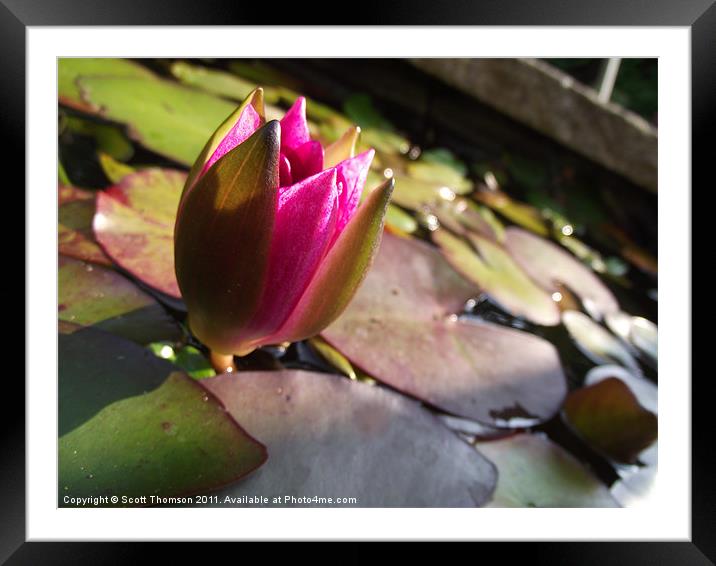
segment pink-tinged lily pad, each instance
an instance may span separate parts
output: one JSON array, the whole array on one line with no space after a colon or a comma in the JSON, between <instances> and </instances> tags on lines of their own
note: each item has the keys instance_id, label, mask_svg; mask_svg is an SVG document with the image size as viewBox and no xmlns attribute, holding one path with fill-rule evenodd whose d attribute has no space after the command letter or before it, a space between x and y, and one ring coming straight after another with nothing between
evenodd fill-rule
<instances>
[{"instance_id":1,"label":"pink-tinged lily pad","mask_svg":"<svg viewBox=\"0 0 716 566\"><path fill-rule=\"evenodd\" d=\"M555 244L519 228L511 227L506 230L505 247L530 277L550 293L558 292L558 283L563 284L580 298L586 310L598 319L609 313L617 312L619 308L616 298L594 273L567 252Z\"/></svg>"},{"instance_id":2,"label":"pink-tinged lily pad","mask_svg":"<svg viewBox=\"0 0 716 566\"><path fill-rule=\"evenodd\" d=\"M495 301L503 308L515 316L524 318L536 324L550 326L560 324L560 314L558 306L549 294L530 279L502 246L476 233L467 233L467 240L456 236L444 229L439 229L432 232L432 239L440 248L447 261L461 274L478 285Z\"/></svg>"},{"instance_id":3,"label":"pink-tinged lily pad","mask_svg":"<svg viewBox=\"0 0 716 566\"><path fill-rule=\"evenodd\" d=\"M478 290L453 270L437 250L422 242L402 239L386 234L374 264L362 286L344 314L321 334L359 367L378 380L446 411L498 427L515 427L530 426L548 419L558 411L566 392L566 383L556 350L550 343L533 335L491 324L459 319L453 314L462 310L466 300L476 295Z\"/></svg>"},{"instance_id":4,"label":"pink-tinged lily pad","mask_svg":"<svg viewBox=\"0 0 716 566\"><path fill-rule=\"evenodd\" d=\"M564 403L563 416L566 422L587 442L608 457L618 462L631 463L636 462L638 455L656 440L658 427L656 415L642 407L634 394L622 380L612 377L571 392Z\"/></svg>"},{"instance_id":5,"label":"pink-tinged lily pad","mask_svg":"<svg viewBox=\"0 0 716 566\"><path fill-rule=\"evenodd\" d=\"M211 393L167 362L155 357L149 350L93 328L86 328L59 335L59 505L65 505L64 497L119 496L118 502L104 501L99 506L153 505L150 496L180 496L208 491L240 479L266 461L266 449L245 432ZM131 502L123 500L121 496L147 498Z\"/></svg>"},{"instance_id":6,"label":"pink-tinged lily pad","mask_svg":"<svg viewBox=\"0 0 716 566\"><path fill-rule=\"evenodd\" d=\"M270 454L269 462L246 480L216 493L222 506L232 503L232 498L260 495L268 497L272 508L274 497L281 497L280 506L447 507L480 506L490 498L496 479L494 467L416 402L383 388L368 385L338 376L293 370L289 371L226 374L200 382L219 399L250 434L266 445ZM284 496L302 498L306 496L356 498L345 502L283 500ZM241 506L253 505L244 501L234 501Z\"/></svg>"},{"instance_id":7,"label":"pink-tinged lily pad","mask_svg":"<svg viewBox=\"0 0 716 566\"><path fill-rule=\"evenodd\" d=\"M186 176L183 172L165 169L153 168L143 170L123 177L119 183L98 194L93 226L96 237L108 255L122 268L146 284L177 299L180 294L174 271L173 231L177 208Z\"/></svg>"},{"instance_id":8,"label":"pink-tinged lily pad","mask_svg":"<svg viewBox=\"0 0 716 566\"><path fill-rule=\"evenodd\" d=\"M92 230L92 221L95 210L95 193L71 186L59 186L58 191L58 247L59 253L79 259L102 265L113 265L109 259L96 242Z\"/></svg>"},{"instance_id":9,"label":"pink-tinged lily pad","mask_svg":"<svg viewBox=\"0 0 716 566\"><path fill-rule=\"evenodd\" d=\"M498 472L498 481L491 507L528 507L573 508L618 507L618 503L612 496L606 486L581 465L578 461L559 446L541 434L518 434L501 440L476 443L477 449L497 466Z\"/></svg>"},{"instance_id":10,"label":"pink-tinged lily pad","mask_svg":"<svg viewBox=\"0 0 716 566\"><path fill-rule=\"evenodd\" d=\"M116 271L98 265L94 265L68 257L60 256L58 263L58 319L83 326L94 326L129 339L141 344L145 344L159 340L177 340L182 334L176 322L153 297L141 290L133 283Z\"/></svg>"}]
</instances>

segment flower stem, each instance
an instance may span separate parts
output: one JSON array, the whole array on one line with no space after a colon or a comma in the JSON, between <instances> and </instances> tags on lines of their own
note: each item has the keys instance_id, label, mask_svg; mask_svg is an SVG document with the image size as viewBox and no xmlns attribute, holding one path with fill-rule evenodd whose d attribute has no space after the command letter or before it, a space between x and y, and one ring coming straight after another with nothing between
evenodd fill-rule
<instances>
[{"instance_id":1,"label":"flower stem","mask_svg":"<svg viewBox=\"0 0 716 566\"><path fill-rule=\"evenodd\" d=\"M210 351L210 361L214 369L218 374L234 372L238 369L234 363L233 355L227 354L222 354L214 351Z\"/></svg>"}]
</instances>

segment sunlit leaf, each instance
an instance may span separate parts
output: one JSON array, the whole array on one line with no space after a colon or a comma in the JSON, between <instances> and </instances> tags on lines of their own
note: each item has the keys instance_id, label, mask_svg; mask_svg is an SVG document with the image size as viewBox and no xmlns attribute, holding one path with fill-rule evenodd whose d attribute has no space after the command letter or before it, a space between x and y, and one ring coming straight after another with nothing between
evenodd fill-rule
<instances>
[{"instance_id":1,"label":"sunlit leaf","mask_svg":"<svg viewBox=\"0 0 716 566\"><path fill-rule=\"evenodd\" d=\"M502 440L480 442L476 444L477 449L497 466L498 472L497 487L490 507L527 507L572 508L617 507L619 506L602 482L597 479L572 456L559 446L540 434L518 434Z\"/></svg>"},{"instance_id":2,"label":"sunlit leaf","mask_svg":"<svg viewBox=\"0 0 716 566\"><path fill-rule=\"evenodd\" d=\"M380 381L449 412L467 417L495 426L515 427L535 424L552 416L559 408L566 391L565 381L556 351L549 343L532 335L495 325L458 319L454 314L461 311L466 301L477 293L477 289L453 271L437 251L421 242L396 238L386 233L378 256L364 283L344 314L321 334L354 364Z\"/></svg>"},{"instance_id":3,"label":"sunlit leaf","mask_svg":"<svg viewBox=\"0 0 716 566\"><path fill-rule=\"evenodd\" d=\"M560 323L560 311L551 295L534 283L522 270L502 247L486 238L473 233L468 235L469 242L452 234L448 230L440 229L432 232L432 239L441 249L445 257L452 266L465 277L475 283L504 309L516 317L523 317L537 324L544 325L555 325Z\"/></svg>"},{"instance_id":4,"label":"sunlit leaf","mask_svg":"<svg viewBox=\"0 0 716 566\"><path fill-rule=\"evenodd\" d=\"M590 359L596 363L601 364L618 363L637 373L641 373L638 363L624 345L604 327L595 322L589 317L578 311L569 310L562 313L562 321L578 348Z\"/></svg>"},{"instance_id":5,"label":"sunlit leaf","mask_svg":"<svg viewBox=\"0 0 716 566\"><path fill-rule=\"evenodd\" d=\"M148 285L175 298L180 296L174 270L173 236L176 213L186 175L180 171L150 168L123 177L118 184L97 194L97 211L94 218L94 229L97 239L105 251L117 264Z\"/></svg>"},{"instance_id":6,"label":"sunlit leaf","mask_svg":"<svg viewBox=\"0 0 716 566\"><path fill-rule=\"evenodd\" d=\"M191 165L212 133L234 109L235 104L205 93L163 80L141 78L103 77L83 77L78 80L84 100L102 116L127 125L130 137L151 150L185 165Z\"/></svg>"},{"instance_id":7,"label":"sunlit leaf","mask_svg":"<svg viewBox=\"0 0 716 566\"><path fill-rule=\"evenodd\" d=\"M94 263L108 266L112 264L107 256L96 242L92 229L92 222L95 211L95 193L70 186L58 186L58 250L61 254Z\"/></svg>"},{"instance_id":8,"label":"sunlit leaf","mask_svg":"<svg viewBox=\"0 0 716 566\"><path fill-rule=\"evenodd\" d=\"M518 228L511 227L506 230L505 246L517 262L534 281L551 293L558 291L557 283L562 283L580 298L586 310L598 319L608 313L619 311L619 306L614 296L595 274L577 260L570 254L553 243Z\"/></svg>"},{"instance_id":9,"label":"sunlit leaf","mask_svg":"<svg viewBox=\"0 0 716 566\"><path fill-rule=\"evenodd\" d=\"M155 75L145 67L127 59L108 58L60 57L58 61L58 92L60 103L86 111L91 109L82 98L77 79L81 77L96 76L133 77L150 79Z\"/></svg>"}]
</instances>

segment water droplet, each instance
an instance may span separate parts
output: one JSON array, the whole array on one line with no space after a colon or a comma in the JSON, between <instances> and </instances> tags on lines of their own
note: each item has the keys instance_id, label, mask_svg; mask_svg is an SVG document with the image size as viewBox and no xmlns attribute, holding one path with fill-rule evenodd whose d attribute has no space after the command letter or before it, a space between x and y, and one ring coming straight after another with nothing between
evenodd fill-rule
<instances>
[{"instance_id":1,"label":"water droplet","mask_svg":"<svg viewBox=\"0 0 716 566\"><path fill-rule=\"evenodd\" d=\"M210 397L206 394L205 393L202 397L202 399L204 402L208 402L209 398Z\"/></svg>"},{"instance_id":2,"label":"water droplet","mask_svg":"<svg viewBox=\"0 0 716 566\"><path fill-rule=\"evenodd\" d=\"M390 168L386 168L383 172L384 177L387 179L389 179L393 177L394 173L392 169Z\"/></svg>"},{"instance_id":3,"label":"water droplet","mask_svg":"<svg viewBox=\"0 0 716 566\"><path fill-rule=\"evenodd\" d=\"M453 201L456 197L456 195L454 191L448 187L444 186L438 190L438 192L439 196L445 200L449 201Z\"/></svg>"},{"instance_id":4,"label":"water droplet","mask_svg":"<svg viewBox=\"0 0 716 566\"><path fill-rule=\"evenodd\" d=\"M552 300L555 302L559 302L561 301L563 297L561 293L557 291L552 294Z\"/></svg>"},{"instance_id":5,"label":"water droplet","mask_svg":"<svg viewBox=\"0 0 716 566\"><path fill-rule=\"evenodd\" d=\"M89 474L85 477L88 479L93 479L94 477L94 475L90 473L91 474Z\"/></svg>"},{"instance_id":6,"label":"water droplet","mask_svg":"<svg viewBox=\"0 0 716 566\"><path fill-rule=\"evenodd\" d=\"M93 266L89 264L86 264L85 267L86 271L91 272L93 271Z\"/></svg>"},{"instance_id":7,"label":"water droplet","mask_svg":"<svg viewBox=\"0 0 716 566\"><path fill-rule=\"evenodd\" d=\"M283 390L281 387L278 387L276 391L277 394L282 394Z\"/></svg>"},{"instance_id":8,"label":"water droplet","mask_svg":"<svg viewBox=\"0 0 716 566\"><path fill-rule=\"evenodd\" d=\"M568 236L572 235L574 231L573 226L569 224L565 224L562 228L561 231L563 235Z\"/></svg>"},{"instance_id":9,"label":"water droplet","mask_svg":"<svg viewBox=\"0 0 716 566\"><path fill-rule=\"evenodd\" d=\"M159 355L161 358L168 359L172 357L174 353L174 351L171 346L167 345L163 345L159 351Z\"/></svg>"}]
</instances>

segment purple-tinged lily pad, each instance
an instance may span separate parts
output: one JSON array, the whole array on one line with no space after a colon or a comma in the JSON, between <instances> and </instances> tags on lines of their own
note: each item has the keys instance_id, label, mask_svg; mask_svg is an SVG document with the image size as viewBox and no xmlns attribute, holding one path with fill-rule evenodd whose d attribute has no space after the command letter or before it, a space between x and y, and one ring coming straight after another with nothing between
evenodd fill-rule
<instances>
[{"instance_id":1,"label":"purple-tinged lily pad","mask_svg":"<svg viewBox=\"0 0 716 566\"><path fill-rule=\"evenodd\" d=\"M496 465L498 472L498 481L491 507L527 507L572 508L617 507L618 503L612 496L606 486L579 463L576 459L546 437L540 434L518 434L501 440L476 443L476 449Z\"/></svg>"},{"instance_id":2,"label":"purple-tinged lily pad","mask_svg":"<svg viewBox=\"0 0 716 566\"><path fill-rule=\"evenodd\" d=\"M113 265L109 259L96 242L92 230L92 221L95 211L95 193L71 186L59 186L58 191L58 249L59 253L79 259L102 265Z\"/></svg>"},{"instance_id":3,"label":"purple-tinged lily pad","mask_svg":"<svg viewBox=\"0 0 716 566\"><path fill-rule=\"evenodd\" d=\"M374 387L337 376L292 370L276 372L240 372L202 380L202 384L222 401L232 415L247 431L267 446L271 459L247 480L216 493L221 504L232 504L226 497L267 496L273 508L273 497L281 497L280 506L439 507L479 506L489 500L496 480L494 467L418 404L384 388ZM302 498L306 496L356 498L352 501L331 504L325 501L283 500L284 496ZM253 504L238 500L240 506Z\"/></svg>"},{"instance_id":4,"label":"purple-tinged lily pad","mask_svg":"<svg viewBox=\"0 0 716 566\"><path fill-rule=\"evenodd\" d=\"M93 226L97 239L109 256L121 267L146 284L172 297L179 298L180 294L174 271L173 231L177 208L186 176L183 172L165 169L154 168L143 170L123 177L119 183L98 194Z\"/></svg>"},{"instance_id":5,"label":"purple-tinged lily pad","mask_svg":"<svg viewBox=\"0 0 716 566\"><path fill-rule=\"evenodd\" d=\"M505 246L525 272L540 285L551 293L558 292L558 283L562 283L580 298L586 310L597 318L619 310L619 306L615 297L596 275L566 251L542 238L518 228L511 227L506 230Z\"/></svg>"},{"instance_id":6,"label":"purple-tinged lily pad","mask_svg":"<svg viewBox=\"0 0 716 566\"><path fill-rule=\"evenodd\" d=\"M609 458L621 463L634 463L640 453L656 440L658 427L656 415L642 407L634 394L622 380L612 377L571 392L564 403L563 416L566 422L587 442Z\"/></svg>"},{"instance_id":7,"label":"purple-tinged lily pad","mask_svg":"<svg viewBox=\"0 0 716 566\"><path fill-rule=\"evenodd\" d=\"M536 324L550 326L560 324L560 314L558 306L549 294L526 275L502 246L476 233L469 233L466 240L454 235L445 229L439 229L432 232L432 239L440 248L447 261L461 274L478 285L503 308L514 316L524 318Z\"/></svg>"},{"instance_id":8,"label":"purple-tinged lily pad","mask_svg":"<svg viewBox=\"0 0 716 566\"><path fill-rule=\"evenodd\" d=\"M132 282L114 270L60 255L58 263L58 319L84 326L94 326L142 344L158 340L177 340L182 332L174 320L153 297L141 290Z\"/></svg>"},{"instance_id":9,"label":"purple-tinged lily pad","mask_svg":"<svg viewBox=\"0 0 716 566\"><path fill-rule=\"evenodd\" d=\"M172 497L204 492L237 481L266 461L266 449L244 431L211 393L170 364L154 356L149 350L91 327L59 335L59 505L65 505L64 497L118 496L119 502L103 501L100 506L153 505L150 496ZM145 498L131 502L122 500L122 496Z\"/></svg>"},{"instance_id":10,"label":"purple-tinged lily pad","mask_svg":"<svg viewBox=\"0 0 716 566\"><path fill-rule=\"evenodd\" d=\"M566 383L556 350L550 343L533 335L491 324L458 319L454 314L461 311L466 301L477 293L477 289L453 270L436 249L422 242L397 238L386 234L374 264L362 286L344 314L321 334L359 367L378 380L446 411L498 427L517 427L530 426L546 420L558 411L566 392Z\"/></svg>"}]
</instances>

